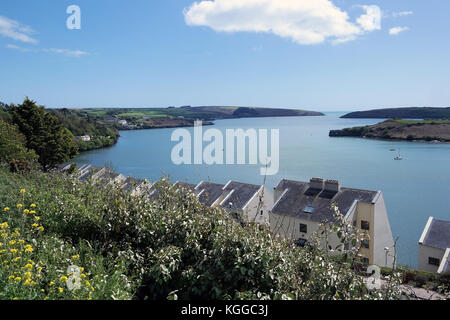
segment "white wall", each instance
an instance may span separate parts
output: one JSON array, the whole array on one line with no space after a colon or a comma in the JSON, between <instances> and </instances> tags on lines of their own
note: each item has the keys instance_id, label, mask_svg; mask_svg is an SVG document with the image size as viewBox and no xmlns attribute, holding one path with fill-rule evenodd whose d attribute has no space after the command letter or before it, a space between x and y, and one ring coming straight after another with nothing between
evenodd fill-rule
<instances>
[{"instance_id":1,"label":"white wall","mask_svg":"<svg viewBox=\"0 0 450 320\"><path fill-rule=\"evenodd\" d=\"M394 256L395 252L394 247L394 242L391 230L383 195L384 194L380 193L379 197L374 206L374 233L373 264L381 266L392 267L394 262ZM386 262L386 254L384 248L389 247L389 252L387 258L387 265Z\"/></svg>"},{"instance_id":2,"label":"white wall","mask_svg":"<svg viewBox=\"0 0 450 320\"><path fill-rule=\"evenodd\" d=\"M428 272L437 273L439 266L430 265L428 262L428 258L430 257L438 259L442 262L442 259L445 253L445 250L440 249L419 244L419 251L418 264L419 270L428 271Z\"/></svg>"},{"instance_id":3,"label":"white wall","mask_svg":"<svg viewBox=\"0 0 450 320\"><path fill-rule=\"evenodd\" d=\"M269 224L270 222L269 216L269 212L273 206L274 202L274 198L272 193L267 188L263 186L252 198L246 205L243 209L244 217L247 222L255 222L259 224ZM262 196L262 200L260 204L261 195ZM261 216L261 211L264 213Z\"/></svg>"}]
</instances>

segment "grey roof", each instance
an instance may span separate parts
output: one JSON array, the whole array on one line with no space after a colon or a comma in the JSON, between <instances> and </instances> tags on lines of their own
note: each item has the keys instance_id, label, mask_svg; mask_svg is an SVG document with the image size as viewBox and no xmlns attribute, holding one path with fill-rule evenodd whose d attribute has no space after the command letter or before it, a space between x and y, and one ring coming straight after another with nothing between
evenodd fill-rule
<instances>
[{"instance_id":1,"label":"grey roof","mask_svg":"<svg viewBox=\"0 0 450 320\"><path fill-rule=\"evenodd\" d=\"M128 192L131 192L139 187L147 181L143 179L132 178L134 177L128 177L124 182L122 189Z\"/></svg>"},{"instance_id":2,"label":"grey roof","mask_svg":"<svg viewBox=\"0 0 450 320\"><path fill-rule=\"evenodd\" d=\"M282 179L276 188L282 195L275 204L272 210L273 213L283 215L291 216L315 222L322 222L326 220L330 222L334 222L334 212L331 208L331 204L336 204L341 213L345 215L352 206L355 201L359 201L368 203L372 202L378 193L377 191L372 191L347 188L341 188L339 192L333 192L311 188L309 183Z\"/></svg>"},{"instance_id":3,"label":"grey roof","mask_svg":"<svg viewBox=\"0 0 450 320\"><path fill-rule=\"evenodd\" d=\"M189 190L194 192L196 185L194 184L192 184L184 182L177 182L176 185Z\"/></svg>"},{"instance_id":4,"label":"grey roof","mask_svg":"<svg viewBox=\"0 0 450 320\"><path fill-rule=\"evenodd\" d=\"M210 182L201 182L200 184L196 186L195 191L197 192L195 193L199 195L199 201L203 204L207 206L211 206L223 193L223 189L224 185L212 183Z\"/></svg>"},{"instance_id":5,"label":"grey roof","mask_svg":"<svg viewBox=\"0 0 450 320\"><path fill-rule=\"evenodd\" d=\"M223 204L223 206L229 208L242 210L244 207L258 191L261 187L261 186L243 183L232 181L230 181L223 190L227 193L233 191L226 200Z\"/></svg>"},{"instance_id":6,"label":"grey roof","mask_svg":"<svg viewBox=\"0 0 450 320\"><path fill-rule=\"evenodd\" d=\"M91 177L95 177L93 176L100 172L103 168L96 167L90 166L89 168L79 171L78 175L78 179L83 182L85 182Z\"/></svg>"},{"instance_id":7,"label":"grey roof","mask_svg":"<svg viewBox=\"0 0 450 320\"><path fill-rule=\"evenodd\" d=\"M441 220L433 218L422 244L428 246L438 248L445 250L450 247L450 221Z\"/></svg>"}]
</instances>

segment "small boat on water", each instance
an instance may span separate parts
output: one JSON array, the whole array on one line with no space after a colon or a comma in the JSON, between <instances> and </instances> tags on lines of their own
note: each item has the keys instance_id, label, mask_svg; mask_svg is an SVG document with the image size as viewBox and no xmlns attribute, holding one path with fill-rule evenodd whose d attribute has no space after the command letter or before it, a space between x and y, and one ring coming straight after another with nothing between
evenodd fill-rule
<instances>
[{"instance_id":1,"label":"small boat on water","mask_svg":"<svg viewBox=\"0 0 450 320\"><path fill-rule=\"evenodd\" d=\"M393 148L388 151L392 151L392 152L397 150Z\"/></svg>"},{"instance_id":2,"label":"small boat on water","mask_svg":"<svg viewBox=\"0 0 450 320\"><path fill-rule=\"evenodd\" d=\"M398 161L399 160L403 160L403 158L400 154L400 152L399 150L398 156L397 156L393 159Z\"/></svg>"}]
</instances>

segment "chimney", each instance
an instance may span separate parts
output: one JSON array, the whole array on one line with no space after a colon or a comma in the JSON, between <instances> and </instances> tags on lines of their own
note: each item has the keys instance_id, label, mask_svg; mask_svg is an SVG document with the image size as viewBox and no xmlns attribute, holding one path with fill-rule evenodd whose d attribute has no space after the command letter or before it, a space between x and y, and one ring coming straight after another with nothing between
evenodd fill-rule
<instances>
[{"instance_id":1,"label":"chimney","mask_svg":"<svg viewBox=\"0 0 450 320\"><path fill-rule=\"evenodd\" d=\"M340 182L336 180L326 180L325 183L325 188L323 188L327 191L336 192L336 193L340 192L340 187L341 189Z\"/></svg>"},{"instance_id":2,"label":"chimney","mask_svg":"<svg viewBox=\"0 0 450 320\"><path fill-rule=\"evenodd\" d=\"M322 190L324 187L324 180L320 178L314 178L310 179L310 187L311 189Z\"/></svg>"}]
</instances>

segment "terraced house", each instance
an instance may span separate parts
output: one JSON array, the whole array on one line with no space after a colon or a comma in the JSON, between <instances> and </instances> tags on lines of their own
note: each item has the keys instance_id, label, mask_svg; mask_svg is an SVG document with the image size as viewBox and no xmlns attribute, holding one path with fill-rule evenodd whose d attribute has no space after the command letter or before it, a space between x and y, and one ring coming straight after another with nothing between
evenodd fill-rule
<instances>
[{"instance_id":1,"label":"terraced house","mask_svg":"<svg viewBox=\"0 0 450 320\"><path fill-rule=\"evenodd\" d=\"M273 195L264 185L256 185L231 181L224 185L201 181L194 189L198 197L200 202L210 207L214 207L219 206L225 209L230 215L238 220L248 222L252 222L260 224L269 224L269 213L273 203Z\"/></svg>"},{"instance_id":2,"label":"terraced house","mask_svg":"<svg viewBox=\"0 0 450 320\"><path fill-rule=\"evenodd\" d=\"M314 178L307 182L303 182L287 180L282 180L274 189L274 205L270 214L270 223L272 231L286 238L295 240L298 245L304 246L318 229L321 223L328 223L332 224L335 220L332 205L336 205L347 221L351 222L365 233L366 238L362 245L360 252L362 262L382 266L392 266L394 262L394 244L382 192L347 188L342 188L339 181L331 180L324 180L320 178ZM336 235L331 235L330 240L332 248L336 247L339 243Z\"/></svg>"},{"instance_id":3,"label":"terraced house","mask_svg":"<svg viewBox=\"0 0 450 320\"><path fill-rule=\"evenodd\" d=\"M440 220L430 216L419 241L419 252L418 265L420 270L441 274L450 274L450 221Z\"/></svg>"}]
</instances>

